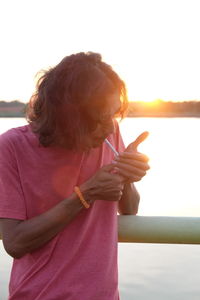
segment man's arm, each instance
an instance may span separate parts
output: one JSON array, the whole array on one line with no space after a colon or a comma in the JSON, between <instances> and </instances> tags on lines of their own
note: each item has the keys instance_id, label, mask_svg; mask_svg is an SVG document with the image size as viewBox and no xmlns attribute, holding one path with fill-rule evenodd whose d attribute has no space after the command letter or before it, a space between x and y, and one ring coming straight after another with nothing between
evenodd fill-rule
<instances>
[{"instance_id":1,"label":"man's arm","mask_svg":"<svg viewBox=\"0 0 200 300\"><path fill-rule=\"evenodd\" d=\"M134 184L132 183L127 183L124 185L123 194L118 204L118 210L119 214L124 215L136 215L138 211L139 204L140 198L138 191L136 189Z\"/></svg>"},{"instance_id":2,"label":"man's arm","mask_svg":"<svg viewBox=\"0 0 200 300\"><path fill-rule=\"evenodd\" d=\"M22 220L4 218L0 219L0 228L5 249L9 255L15 258L20 258L24 255L42 247L68 225L80 212L83 208L83 206L76 194L72 193L71 195L49 210L42 214L27 220L22 221ZM93 202L97 199L101 199L107 201L119 201L122 194L123 186L120 176L109 173L115 167L111 164L101 168L97 173L86 182L81 185L80 188L82 194L86 201L91 204Z\"/></svg>"},{"instance_id":3,"label":"man's arm","mask_svg":"<svg viewBox=\"0 0 200 300\"><path fill-rule=\"evenodd\" d=\"M12 219L0 219L2 236L4 247L8 254L14 258L20 258L27 253L31 252L43 246L49 241L68 224L74 219L83 208L83 207L77 196L73 193L69 198L64 200L54 207L46 212L40 215L24 221L20 220Z\"/></svg>"}]
</instances>

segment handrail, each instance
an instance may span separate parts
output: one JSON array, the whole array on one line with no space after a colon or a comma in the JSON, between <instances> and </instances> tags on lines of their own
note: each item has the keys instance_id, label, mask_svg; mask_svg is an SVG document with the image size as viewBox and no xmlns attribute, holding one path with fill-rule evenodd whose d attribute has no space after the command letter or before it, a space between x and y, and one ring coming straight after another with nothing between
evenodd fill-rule
<instances>
[{"instance_id":1,"label":"handrail","mask_svg":"<svg viewBox=\"0 0 200 300\"><path fill-rule=\"evenodd\" d=\"M200 244L200 217L169 217L161 216L163 217L141 216L122 215L118 217L118 242L141 243L157 243L180 244ZM0 237L1 240L1 234Z\"/></svg>"},{"instance_id":2,"label":"handrail","mask_svg":"<svg viewBox=\"0 0 200 300\"><path fill-rule=\"evenodd\" d=\"M119 242L142 243L158 243L181 244L200 244L200 217L169 217L135 216L127 216L118 216L118 231L119 235L118 240Z\"/></svg>"}]
</instances>

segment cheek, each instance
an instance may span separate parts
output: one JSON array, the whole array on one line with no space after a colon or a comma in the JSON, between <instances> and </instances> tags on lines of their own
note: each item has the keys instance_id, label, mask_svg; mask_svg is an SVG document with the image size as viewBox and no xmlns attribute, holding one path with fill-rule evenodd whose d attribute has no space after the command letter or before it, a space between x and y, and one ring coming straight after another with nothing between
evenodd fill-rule
<instances>
[{"instance_id":1,"label":"cheek","mask_svg":"<svg viewBox=\"0 0 200 300\"><path fill-rule=\"evenodd\" d=\"M100 137L106 138L109 134L113 133L115 129L114 122L112 121L109 122L104 124L98 124L96 128L91 134L91 138L102 138Z\"/></svg>"},{"instance_id":2,"label":"cheek","mask_svg":"<svg viewBox=\"0 0 200 300\"><path fill-rule=\"evenodd\" d=\"M103 134L103 130L101 125L99 123L94 131L92 131L91 136L94 137L98 137L102 135Z\"/></svg>"}]
</instances>

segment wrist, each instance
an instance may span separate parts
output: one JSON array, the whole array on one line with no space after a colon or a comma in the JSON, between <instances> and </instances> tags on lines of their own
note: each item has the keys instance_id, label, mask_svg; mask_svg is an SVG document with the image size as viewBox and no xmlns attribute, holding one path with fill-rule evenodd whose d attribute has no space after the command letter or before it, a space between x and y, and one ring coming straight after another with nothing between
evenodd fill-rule
<instances>
[{"instance_id":1,"label":"wrist","mask_svg":"<svg viewBox=\"0 0 200 300\"><path fill-rule=\"evenodd\" d=\"M92 204L95 200L94 193L91 187L90 187L85 183L80 186L79 187L82 194L84 198L88 204Z\"/></svg>"}]
</instances>

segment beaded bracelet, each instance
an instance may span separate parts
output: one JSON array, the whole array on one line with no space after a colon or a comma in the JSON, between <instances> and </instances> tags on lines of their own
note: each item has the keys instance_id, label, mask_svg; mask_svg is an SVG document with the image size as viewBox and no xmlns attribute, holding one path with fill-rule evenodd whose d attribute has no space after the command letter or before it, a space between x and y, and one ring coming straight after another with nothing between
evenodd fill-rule
<instances>
[{"instance_id":1,"label":"beaded bracelet","mask_svg":"<svg viewBox=\"0 0 200 300\"><path fill-rule=\"evenodd\" d=\"M84 207L87 209L91 206L87 203L82 194L79 187L77 186L74 187L74 192L76 193Z\"/></svg>"}]
</instances>

